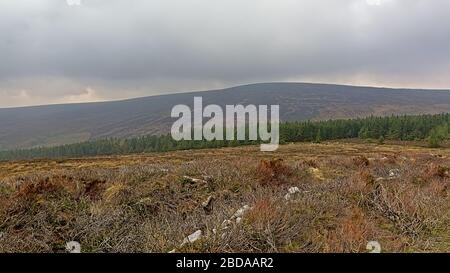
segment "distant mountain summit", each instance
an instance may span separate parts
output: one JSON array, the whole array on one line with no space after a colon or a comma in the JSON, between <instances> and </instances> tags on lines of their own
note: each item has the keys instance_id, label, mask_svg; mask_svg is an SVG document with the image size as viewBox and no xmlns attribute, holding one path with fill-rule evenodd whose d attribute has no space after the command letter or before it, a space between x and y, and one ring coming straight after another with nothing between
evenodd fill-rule
<instances>
[{"instance_id":1,"label":"distant mountain summit","mask_svg":"<svg viewBox=\"0 0 450 273\"><path fill-rule=\"evenodd\" d=\"M168 133L174 120L170 116L172 106L179 104L193 105L193 96L202 96L204 104L216 104L220 105L233 104L279 104L281 121L287 121L313 119L313 120L362 117L372 115L384 116L394 114L431 114L450 112L450 91L437 90L394 89L321 84L299 83L259 83L218 90L162 95L120 101L11 108L0 109L0 149L25 148L66 144L108 137L128 137L149 134L157 134Z\"/></svg>"}]
</instances>

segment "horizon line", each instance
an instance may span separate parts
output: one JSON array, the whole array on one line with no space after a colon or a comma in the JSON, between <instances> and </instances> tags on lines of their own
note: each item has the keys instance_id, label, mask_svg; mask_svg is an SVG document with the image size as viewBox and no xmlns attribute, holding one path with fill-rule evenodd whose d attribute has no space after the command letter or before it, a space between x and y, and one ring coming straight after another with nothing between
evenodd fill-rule
<instances>
[{"instance_id":1,"label":"horizon line","mask_svg":"<svg viewBox=\"0 0 450 273\"><path fill-rule=\"evenodd\" d=\"M146 98L166 96L181 94L199 93L206 92L222 91L235 88L255 85L274 84L301 84L316 85L339 86L346 87L363 88L380 89L399 90L424 91L424 92L431 91L437 91L450 92L450 87L449 89L439 88L430 88L390 87L385 86L363 85L348 84L334 83L312 82L296 81L274 81L272 82L259 82L235 85L227 87L205 90L176 91L168 93L158 93L150 95L116 99L97 100L84 102L67 102L30 105L16 106L10 106L0 107L0 110L7 109L11 109L32 108L37 107L56 106L75 105L79 105L101 103L123 102L128 101L141 99Z\"/></svg>"}]
</instances>

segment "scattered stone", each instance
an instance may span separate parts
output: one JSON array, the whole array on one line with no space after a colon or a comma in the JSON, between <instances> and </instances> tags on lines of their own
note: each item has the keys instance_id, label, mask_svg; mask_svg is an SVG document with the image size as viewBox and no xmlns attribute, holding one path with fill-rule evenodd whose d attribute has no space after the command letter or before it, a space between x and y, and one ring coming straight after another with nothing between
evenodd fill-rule
<instances>
[{"instance_id":1,"label":"scattered stone","mask_svg":"<svg viewBox=\"0 0 450 273\"><path fill-rule=\"evenodd\" d=\"M293 194L300 193L300 189L297 187L293 187L289 188L288 192L291 194Z\"/></svg>"},{"instance_id":2,"label":"scattered stone","mask_svg":"<svg viewBox=\"0 0 450 273\"><path fill-rule=\"evenodd\" d=\"M390 179L394 179L400 177L400 170L398 169L393 169L389 171L389 177Z\"/></svg>"},{"instance_id":3,"label":"scattered stone","mask_svg":"<svg viewBox=\"0 0 450 273\"><path fill-rule=\"evenodd\" d=\"M239 218L240 217L242 218L247 211L251 209L250 206L246 205L245 204L242 208L238 209L232 217L231 219Z\"/></svg>"},{"instance_id":4,"label":"scattered stone","mask_svg":"<svg viewBox=\"0 0 450 273\"><path fill-rule=\"evenodd\" d=\"M183 240L183 244L189 243L193 243L198 240L202 238L202 232L201 230L197 230L197 231L193 233L187 237Z\"/></svg>"},{"instance_id":5,"label":"scattered stone","mask_svg":"<svg viewBox=\"0 0 450 273\"><path fill-rule=\"evenodd\" d=\"M366 248L366 249L370 251L369 253L381 253L381 244L379 242L375 241L371 241L367 243Z\"/></svg>"},{"instance_id":6,"label":"scattered stone","mask_svg":"<svg viewBox=\"0 0 450 273\"><path fill-rule=\"evenodd\" d=\"M183 176L183 179L188 182L193 183L202 183L207 184L207 181L200 179L194 178L187 176Z\"/></svg>"},{"instance_id":7,"label":"scattered stone","mask_svg":"<svg viewBox=\"0 0 450 273\"><path fill-rule=\"evenodd\" d=\"M179 247L180 248L184 247L186 244L193 243L199 240L204 236L202 236L202 232L201 230L197 230L197 231L193 233L185 238L184 239L182 243ZM167 253L174 253L178 250L176 248L172 250Z\"/></svg>"},{"instance_id":8,"label":"scattered stone","mask_svg":"<svg viewBox=\"0 0 450 273\"><path fill-rule=\"evenodd\" d=\"M210 213L213 209L213 202L214 198L212 195L208 197L207 200L205 200L202 204L202 206L206 213Z\"/></svg>"},{"instance_id":9,"label":"scattered stone","mask_svg":"<svg viewBox=\"0 0 450 273\"><path fill-rule=\"evenodd\" d=\"M292 198L292 195L294 195L298 193L300 193L300 189L297 187L292 187L288 189L288 192L284 197L285 200L288 201Z\"/></svg>"},{"instance_id":10,"label":"scattered stone","mask_svg":"<svg viewBox=\"0 0 450 273\"><path fill-rule=\"evenodd\" d=\"M244 206L236 211L230 219L227 219L222 222L221 227L222 231L226 230L233 226L233 222L237 225L241 224L243 220L244 214L253 208L249 207L251 206L245 205ZM226 236L226 232L225 232L221 234L222 239ZM215 235L217 231L214 231L213 229L213 231Z\"/></svg>"},{"instance_id":11,"label":"scattered stone","mask_svg":"<svg viewBox=\"0 0 450 273\"><path fill-rule=\"evenodd\" d=\"M66 243L66 251L70 253L81 253L81 244L79 242L73 241L71 241Z\"/></svg>"}]
</instances>

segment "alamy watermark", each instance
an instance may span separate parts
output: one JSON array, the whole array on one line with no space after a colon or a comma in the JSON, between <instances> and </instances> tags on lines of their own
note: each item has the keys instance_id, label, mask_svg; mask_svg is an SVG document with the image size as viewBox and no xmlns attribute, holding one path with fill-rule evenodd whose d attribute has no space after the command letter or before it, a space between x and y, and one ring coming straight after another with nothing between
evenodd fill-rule
<instances>
[{"instance_id":1,"label":"alamy watermark","mask_svg":"<svg viewBox=\"0 0 450 273\"><path fill-rule=\"evenodd\" d=\"M80 6L82 4L81 1L82 0L66 0L67 5L72 6Z\"/></svg>"},{"instance_id":2,"label":"alamy watermark","mask_svg":"<svg viewBox=\"0 0 450 273\"><path fill-rule=\"evenodd\" d=\"M171 118L178 118L172 126L171 133L173 139L177 141L186 140L202 140L211 141L215 140L240 141L255 141L259 140L267 143L260 146L261 151L274 151L278 149L280 137L279 136L279 105L270 105L270 121L269 118L269 105L226 105L224 110L221 106L213 104L204 106L202 97L194 97L194 105L193 109L186 105L177 105L173 107L171 114ZM208 119L205 123L204 124L204 119Z\"/></svg>"}]
</instances>

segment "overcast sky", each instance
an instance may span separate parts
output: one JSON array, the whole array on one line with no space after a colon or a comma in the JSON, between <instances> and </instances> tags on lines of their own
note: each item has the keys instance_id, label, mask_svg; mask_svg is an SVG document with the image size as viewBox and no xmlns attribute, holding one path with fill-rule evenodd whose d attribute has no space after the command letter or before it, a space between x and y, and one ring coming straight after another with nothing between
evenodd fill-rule
<instances>
[{"instance_id":1,"label":"overcast sky","mask_svg":"<svg viewBox=\"0 0 450 273\"><path fill-rule=\"evenodd\" d=\"M67 0L0 0L0 107L69 102L81 102L117 99L173 92L218 88L249 83L279 81L300 81L395 87L450 88L450 1L446 0L81 0L81 5L68 5Z\"/></svg>"}]
</instances>

